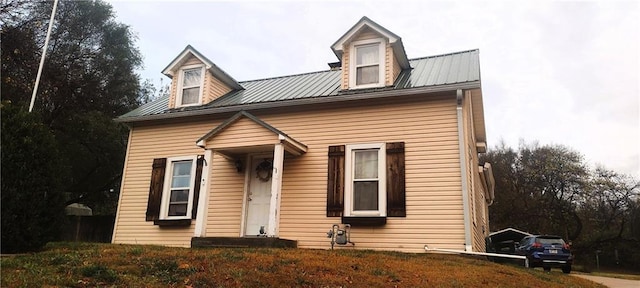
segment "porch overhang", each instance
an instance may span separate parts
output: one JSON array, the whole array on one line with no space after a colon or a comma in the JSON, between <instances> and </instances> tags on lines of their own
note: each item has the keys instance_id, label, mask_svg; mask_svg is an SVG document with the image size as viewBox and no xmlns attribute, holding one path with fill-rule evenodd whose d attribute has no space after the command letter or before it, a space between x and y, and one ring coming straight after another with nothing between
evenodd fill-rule
<instances>
[{"instance_id":1,"label":"porch overhang","mask_svg":"<svg viewBox=\"0 0 640 288\"><path fill-rule=\"evenodd\" d=\"M272 152L276 144L282 144L285 151L290 155L295 156L299 156L307 152L307 146L299 141L294 139L283 132L251 114L242 110L197 140L196 145L207 150L211 150L231 159L235 159L241 155L249 153L266 152Z\"/></svg>"}]
</instances>

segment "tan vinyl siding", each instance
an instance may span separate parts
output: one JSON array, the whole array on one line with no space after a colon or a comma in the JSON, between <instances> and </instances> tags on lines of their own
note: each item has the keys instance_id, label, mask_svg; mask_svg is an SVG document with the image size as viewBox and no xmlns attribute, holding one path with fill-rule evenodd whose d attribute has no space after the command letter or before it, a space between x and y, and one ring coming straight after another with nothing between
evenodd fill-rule
<instances>
[{"instance_id":1,"label":"tan vinyl siding","mask_svg":"<svg viewBox=\"0 0 640 288\"><path fill-rule=\"evenodd\" d=\"M393 51L391 47L391 44L387 42L385 46L385 86L392 86L395 79L393 73Z\"/></svg>"},{"instance_id":2,"label":"tan vinyl siding","mask_svg":"<svg viewBox=\"0 0 640 288\"><path fill-rule=\"evenodd\" d=\"M177 74L173 76L171 83L170 92L170 96L169 101L168 108L175 108L177 93L178 80L179 76Z\"/></svg>"},{"instance_id":3,"label":"tan vinyl siding","mask_svg":"<svg viewBox=\"0 0 640 288\"><path fill-rule=\"evenodd\" d=\"M350 50L349 45L345 45L343 48L342 63L342 87L340 87L344 90L349 89L349 85L350 63Z\"/></svg>"},{"instance_id":4,"label":"tan vinyl siding","mask_svg":"<svg viewBox=\"0 0 640 288\"><path fill-rule=\"evenodd\" d=\"M218 154L214 154L212 165L211 183L209 191L209 203L207 217L206 236L231 237L240 237L240 228L243 215L242 210L244 191L244 173L238 173L233 162L225 158Z\"/></svg>"},{"instance_id":5,"label":"tan vinyl siding","mask_svg":"<svg viewBox=\"0 0 640 288\"><path fill-rule=\"evenodd\" d=\"M475 191L475 196L474 202L476 209L475 208L476 220L476 229L474 237L474 245L477 249L475 250L484 252L486 244L485 239L489 232L488 221L486 214L487 209L484 195L485 195L484 187L483 187L479 173L474 173L474 177L475 181L474 185ZM474 166L474 170L478 172L478 166Z\"/></svg>"},{"instance_id":6,"label":"tan vinyl siding","mask_svg":"<svg viewBox=\"0 0 640 288\"><path fill-rule=\"evenodd\" d=\"M379 38L382 36L370 28L368 27L366 27L360 31L357 36L354 37L352 41L356 41L372 39Z\"/></svg>"},{"instance_id":7,"label":"tan vinyl siding","mask_svg":"<svg viewBox=\"0 0 640 288\"><path fill-rule=\"evenodd\" d=\"M474 125L472 111L472 104L471 97L473 97L472 91L466 91L463 106L463 111L464 135L466 147L465 154L467 158L466 160L468 164L467 171L470 203L469 204L472 232L473 250L485 252L485 238L488 234L488 221L485 214L482 213L483 209L482 205L486 205L483 200L482 196L485 192L478 172L479 163L478 152L477 153Z\"/></svg>"},{"instance_id":8,"label":"tan vinyl siding","mask_svg":"<svg viewBox=\"0 0 640 288\"><path fill-rule=\"evenodd\" d=\"M201 104L206 104L226 94L233 90L214 76L211 72L207 70L205 76L203 88L203 103Z\"/></svg>"},{"instance_id":9,"label":"tan vinyl siding","mask_svg":"<svg viewBox=\"0 0 640 288\"><path fill-rule=\"evenodd\" d=\"M113 240L114 243L143 244L153 244L171 246L181 246L188 247L192 236L195 222L193 220L191 227L177 228L160 228L152 223L145 221L145 216L148 198L152 162L154 158L158 158L204 154L203 150L195 145L196 135L204 135L200 131L206 131L212 128L210 123L197 123L199 124L162 125L147 127L135 127L131 133L125 169L126 174L123 180L121 196L118 209Z\"/></svg>"},{"instance_id":10,"label":"tan vinyl siding","mask_svg":"<svg viewBox=\"0 0 640 288\"><path fill-rule=\"evenodd\" d=\"M196 57L192 55L184 62L183 66L192 65L198 65L203 63Z\"/></svg>"},{"instance_id":11,"label":"tan vinyl siding","mask_svg":"<svg viewBox=\"0 0 640 288\"><path fill-rule=\"evenodd\" d=\"M424 95L433 101L417 102L398 100L395 104L373 105L358 108L348 107L279 114L254 114L259 118L306 145L307 153L295 158L285 158L283 172L279 234L281 238L297 240L300 248L330 248L326 233L334 223L340 223L340 217L326 217L327 153L329 145L404 141L406 154L406 188L407 218L389 217L384 227L353 227L351 239L358 249L377 249L422 252L425 244L439 248L464 250L464 232L455 97L437 97ZM132 133L121 202L119 206L117 228L114 234L114 243L135 243L189 246L194 229L161 229L144 220L153 158L184 155L203 154L202 149L195 147L195 141L225 119L188 124L135 127ZM210 179L206 232L206 236L240 236L243 216L244 173L238 173L230 160L214 154ZM215 136L209 144L233 142L224 140L248 134L259 138L267 130L248 120L243 118ZM237 140L233 143L251 144L250 139Z\"/></svg>"},{"instance_id":12,"label":"tan vinyl siding","mask_svg":"<svg viewBox=\"0 0 640 288\"><path fill-rule=\"evenodd\" d=\"M128 169L127 171L128 163L128 159L130 159L129 154L130 156L130 151L128 148L125 155L124 167L123 170L122 175L128 175ZM119 227L119 226L114 224L114 228L112 232L111 242L115 242L115 236ZM131 145L132 134L133 132L131 129L128 134L128 138L127 147L130 147ZM118 223L119 221L119 213L116 213L116 215L114 223ZM119 196L118 203L122 203L122 197L123 193L120 193ZM125 177L122 177L121 182L121 187L124 187L124 183Z\"/></svg>"},{"instance_id":13,"label":"tan vinyl siding","mask_svg":"<svg viewBox=\"0 0 640 288\"><path fill-rule=\"evenodd\" d=\"M278 143L278 135L253 121L247 118L242 118L232 124L207 141L207 148L212 147L215 149L229 148L246 146L248 147L266 145L270 144L273 145Z\"/></svg>"},{"instance_id":14,"label":"tan vinyl siding","mask_svg":"<svg viewBox=\"0 0 640 288\"><path fill-rule=\"evenodd\" d=\"M262 119L308 146L308 152L303 156L286 160L284 165L280 225L280 237L298 240L301 248L329 248L329 242L324 236L332 224L340 223L340 218L326 217L326 187L327 149L329 145L382 142L404 141L406 146L407 218L389 218L386 226L371 228L352 228L352 239L359 248L397 250L421 252L425 244L440 248L463 249L464 233L460 176L458 158L455 106L455 99L441 100L426 104L407 104L361 108L356 111L352 109L337 109L314 113L297 113L279 117L264 115Z\"/></svg>"},{"instance_id":15,"label":"tan vinyl siding","mask_svg":"<svg viewBox=\"0 0 640 288\"><path fill-rule=\"evenodd\" d=\"M393 80L392 80L390 85L392 85L396 82L395 81L399 75L402 70L402 69L400 66L399 62L395 56L393 56L393 71ZM393 54L392 51L391 53Z\"/></svg>"}]
</instances>

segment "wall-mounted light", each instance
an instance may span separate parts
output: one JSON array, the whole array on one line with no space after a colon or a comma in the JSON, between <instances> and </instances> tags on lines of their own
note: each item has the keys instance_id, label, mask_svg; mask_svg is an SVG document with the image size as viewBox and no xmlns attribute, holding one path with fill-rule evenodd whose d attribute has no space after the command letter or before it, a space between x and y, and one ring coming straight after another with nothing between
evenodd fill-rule
<instances>
[{"instance_id":1,"label":"wall-mounted light","mask_svg":"<svg viewBox=\"0 0 640 288\"><path fill-rule=\"evenodd\" d=\"M243 172L244 167L243 163L240 159L236 159L234 163L235 166L238 173Z\"/></svg>"}]
</instances>

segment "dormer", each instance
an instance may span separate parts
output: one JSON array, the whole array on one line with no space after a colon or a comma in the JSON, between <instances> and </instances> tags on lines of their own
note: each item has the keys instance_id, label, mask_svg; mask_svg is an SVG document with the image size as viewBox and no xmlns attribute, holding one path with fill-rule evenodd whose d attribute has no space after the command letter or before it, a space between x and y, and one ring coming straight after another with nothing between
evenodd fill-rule
<instances>
[{"instance_id":1,"label":"dormer","mask_svg":"<svg viewBox=\"0 0 640 288\"><path fill-rule=\"evenodd\" d=\"M363 17L339 39L331 47L335 54L342 63L342 89L359 89L392 86L402 70L411 68L400 37L366 17Z\"/></svg>"},{"instance_id":2,"label":"dormer","mask_svg":"<svg viewBox=\"0 0 640 288\"><path fill-rule=\"evenodd\" d=\"M202 105L206 104L231 91L236 90L243 89L238 82L191 46L189 45L161 72L165 75L172 79L170 93L168 108L177 108Z\"/></svg>"}]
</instances>

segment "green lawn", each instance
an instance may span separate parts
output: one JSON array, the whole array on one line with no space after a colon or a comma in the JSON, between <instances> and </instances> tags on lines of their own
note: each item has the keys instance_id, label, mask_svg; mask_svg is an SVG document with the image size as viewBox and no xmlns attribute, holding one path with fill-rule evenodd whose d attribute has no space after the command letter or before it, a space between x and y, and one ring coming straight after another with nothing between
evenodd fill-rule
<instances>
[{"instance_id":1,"label":"green lawn","mask_svg":"<svg viewBox=\"0 0 640 288\"><path fill-rule=\"evenodd\" d=\"M507 265L502 265L479 259L441 254L412 254L355 250L335 250L243 248L201 249L171 248L155 246L76 243L51 243L40 253L1 257L0 262L1 287L210 287L546 287L604 287L587 280L567 275L555 270L549 273Z\"/></svg>"}]
</instances>

